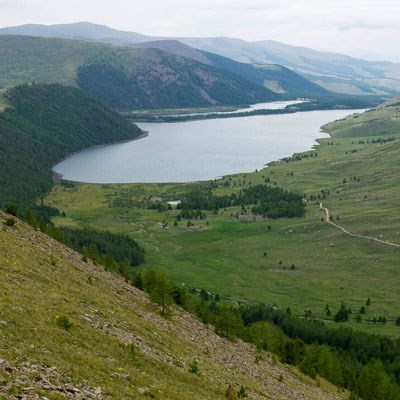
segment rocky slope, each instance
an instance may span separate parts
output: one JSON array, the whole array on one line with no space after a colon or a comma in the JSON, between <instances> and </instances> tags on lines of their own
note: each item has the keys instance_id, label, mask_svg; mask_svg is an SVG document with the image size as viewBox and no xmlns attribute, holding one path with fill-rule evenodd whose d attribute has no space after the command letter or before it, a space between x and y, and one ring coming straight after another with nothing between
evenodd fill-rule
<instances>
[{"instance_id":1,"label":"rocky slope","mask_svg":"<svg viewBox=\"0 0 400 400\"><path fill-rule=\"evenodd\" d=\"M303 376L296 370L280 363L268 353L260 354L251 346L240 341L233 343L216 335L211 327L203 324L182 310L176 308L168 319L161 317L156 307L144 294L102 268L83 261L80 255L17 220L13 227L8 215L0 214L1 289L0 294L0 399L55 399L66 398L73 399L102 398L106 399L141 398L172 399L223 399L230 392L235 399L242 385L250 399L345 399L345 394L321 380L315 381ZM198 368L198 373L192 373L194 361Z\"/></svg>"}]
</instances>

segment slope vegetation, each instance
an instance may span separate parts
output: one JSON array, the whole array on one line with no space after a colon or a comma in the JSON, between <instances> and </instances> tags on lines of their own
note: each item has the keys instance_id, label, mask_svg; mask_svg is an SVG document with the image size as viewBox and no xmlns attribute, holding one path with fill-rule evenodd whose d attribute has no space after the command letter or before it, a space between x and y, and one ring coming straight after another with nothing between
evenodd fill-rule
<instances>
[{"instance_id":1,"label":"slope vegetation","mask_svg":"<svg viewBox=\"0 0 400 400\"><path fill-rule=\"evenodd\" d=\"M5 96L9 104L8 108L0 114L0 205L4 206L10 203L25 205L44 195L50 188L52 184L52 175L51 168L52 164L73 152L87 147L125 140L134 139L143 133L140 129L123 118L118 114L76 88L67 88L57 84L51 85L30 85L18 86L6 92Z\"/></svg>"},{"instance_id":2,"label":"slope vegetation","mask_svg":"<svg viewBox=\"0 0 400 400\"><path fill-rule=\"evenodd\" d=\"M194 59L217 68L231 72L281 95L282 98L287 98L308 97L315 98L332 96L334 94L285 67L275 64L254 65L246 63L241 63L219 55L195 49L178 41L172 40L158 40L136 44L135 47L158 48L171 53Z\"/></svg>"},{"instance_id":3,"label":"slope vegetation","mask_svg":"<svg viewBox=\"0 0 400 400\"><path fill-rule=\"evenodd\" d=\"M113 46L108 44L62 39L19 36L7 36L0 36L0 86L8 86L32 81L78 86L110 106L120 110L143 108L163 108L208 106L222 104L231 105L252 103L277 99L277 94L242 77L190 59L166 53L157 49L145 49Z\"/></svg>"},{"instance_id":4,"label":"slope vegetation","mask_svg":"<svg viewBox=\"0 0 400 400\"><path fill-rule=\"evenodd\" d=\"M360 115L352 115L342 120L333 122L325 125L323 129L335 137L355 137L380 136L395 134L400 132L400 97L396 97L373 109Z\"/></svg>"},{"instance_id":5,"label":"slope vegetation","mask_svg":"<svg viewBox=\"0 0 400 400\"><path fill-rule=\"evenodd\" d=\"M102 268L82 261L80 255L18 221L11 227L6 225L7 216L0 214L0 244L2 287L0 294L0 327L2 334L2 344L0 350L0 397L7 399L25 398L76 399L98 398L117 399L127 398L184 399L223 399L228 392L233 400L241 390L253 399L343 399L344 395L322 381L318 384L274 360L266 353L260 358L254 348L239 341L233 343L216 335L211 327L204 325L185 312L175 308L168 319L161 317L156 306L150 302L144 294ZM192 367L195 360L198 369Z\"/></svg>"}]
</instances>

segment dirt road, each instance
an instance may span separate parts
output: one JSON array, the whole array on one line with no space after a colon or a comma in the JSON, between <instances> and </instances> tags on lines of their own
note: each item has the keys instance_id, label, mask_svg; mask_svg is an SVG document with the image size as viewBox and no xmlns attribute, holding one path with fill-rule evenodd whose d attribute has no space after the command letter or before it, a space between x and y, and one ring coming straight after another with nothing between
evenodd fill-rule
<instances>
[{"instance_id":1,"label":"dirt road","mask_svg":"<svg viewBox=\"0 0 400 400\"><path fill-rule=\"evenodd\" d=\"M400 248L400 244L396 244L388 241L368 236L352 233L342 226L334 222L330 219L330 214L329 209L323 206L323 203L320 203L320 209L323 210L324 214L325 222L328 223L336 228L340 230L344 233L349 236L356 237L368 240L370 240L387 245Z\"/></svg>"}]
</instances>

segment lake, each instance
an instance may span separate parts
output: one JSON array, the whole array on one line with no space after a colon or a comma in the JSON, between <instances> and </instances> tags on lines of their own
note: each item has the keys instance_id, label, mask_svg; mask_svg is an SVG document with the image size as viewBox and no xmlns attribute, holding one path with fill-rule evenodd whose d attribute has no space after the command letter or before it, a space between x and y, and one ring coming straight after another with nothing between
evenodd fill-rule
<instances>
[{"instance_id":1,"label":"lake","mask_svg":"<svg viewBox=\"0 0 400 400\"><path fill-rule=\"evenodd\" d=\"M326 123L362 110L330 110L303 112L292 114L270 115L194 121L174 123L138 123L140 128L150 133L147 137L137 140L90 149L76 154L54 166L56 172L62 174L64 179L83 182L100 183L167 182L184 182L213 179L229 174L252 171L263 168L267 163L310 149L316 144L315 139L329 136L320 132L320 127Z\"/></svg>"},{"instance_id":2,"label":"lake","mask_svg":"<svg viewBox=\"0 0 400 400\"><path fill-rule=\"evenodd\" d=\"M225 114L234 114L238 113L249 112L257 110L268 109L272 110L281 109L285 108L287 106L302 103L306 101L293 100L295 101L280 101L261 103L254 104L249 106L245 108L241 108L231 111L224 111L202 112L189 113L171 114L163 114L166 116L172 116L176 117L183 116L190 116L207 115L214 114L212 115Z\"/></svg>"}]
</instances>

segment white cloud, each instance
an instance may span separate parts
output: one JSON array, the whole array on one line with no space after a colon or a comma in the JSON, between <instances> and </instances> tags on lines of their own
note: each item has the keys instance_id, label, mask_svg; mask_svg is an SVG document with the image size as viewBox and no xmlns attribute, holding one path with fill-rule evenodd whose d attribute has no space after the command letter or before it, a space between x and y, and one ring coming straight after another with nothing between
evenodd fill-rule
<instances>
[{"instance_id":1,"label":"white cloud","mask_svg":"<svg viewBox=\"0 0 400 400\"><path fill-rule=\"evenodd\" d=\"M0 0L0 9L5 8L19 8L27 5L27 2L24 0Z\"/></svg>"}]
</instances>

